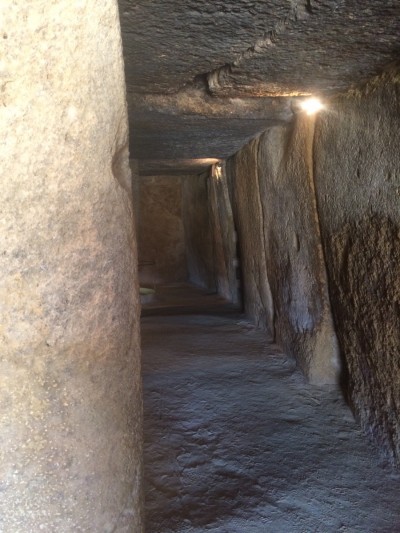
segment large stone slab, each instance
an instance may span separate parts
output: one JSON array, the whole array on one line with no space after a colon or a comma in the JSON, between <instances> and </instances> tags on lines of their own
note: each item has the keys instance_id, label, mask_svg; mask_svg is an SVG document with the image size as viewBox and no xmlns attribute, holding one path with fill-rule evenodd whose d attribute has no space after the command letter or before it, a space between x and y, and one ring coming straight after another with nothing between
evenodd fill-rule
<instances>
[{"instance_id":1,"label":"large stone slab","mask_svg":"<svg viewBox=\"0 0 400 533\"><path fill-rule=\"evenodd\" d=\"M118 14L115 0L75 2L68 0L15 0L2 10L1 33L1 138L0 297L1 379L0 402L0 463L1 467L0 530L8 533L41 531L67 533L71 532L142 531L140 503L141 454L141 414L138 324L137 272L127 145L127 119Z\"/></svg>"},{"instance_id":2,"label":"large stone slab","mask_svg":"<svg viewBox=\"0 0 400 533\"><path fill-rule=\"evenodd\" d=\"M349 393L350 400L364 428L391 457L399 461L400 457L400 356L399 352L400 342L400 159L398 147L400 143L400 79L398 75L388 75L369 84L365 89L332 102L328 111L320 116L316 125L315 148L315 177L323 241L330 286L330 293L337 334L347 375L343 384Z\"/></svg>"},{"instance_id":3,"label":"large stone slab","mask_svg":"<svg viewBox=\"0 0 400 533\"><path fill-rule=\"evenodd\" d=\"M241 276L243 305L245 313L259 326L265 328L271 338L274 337L273 321L274 309L267 271L266 264L262 206L261 205L257 159L258 153L259 139L255 139L246 146L234 156L227 166L232 191L234 219L238 237L238 259Z\"/></svg>"},{"instance_id":4,"label":"large stone slab","mask_svg":"<svg viewBox=\"0 0 400 533\"><path fill-rule=\"evenodd\" d=\"M361 83L398 58L400 27L400 6L397 0L388 1L383 3L379 0L368 1L368 5L362 0L328 0L318 1L312 0L308 2L294 2L290 15L279 21L272 32L266 33L261 40L255 40L252 48L245 51L235 60L208 75L208 83L213 94L231 96L249 95L260 96L294 95L320 93L330 93L344 90Z\"/></svg>"},{"instance_id":5,"label":"large stone slab","mask_svg":"<svg viewBox=\"0 0 400 533\"><path fill-rule=\"evenodd\" d=\"M295 357L299 366L311 382L319 384L338 382L339 365L336 336L333 328L324 261L321 244L313 179L313 145L314 119L300 114L291 126L273 128L260 137L258 155L259 191L261 204L266 268L274 305L274 326L276 339L283 347L285 351Z\"/></svg>"},{"instance_id":6,"label":"large stone slab","mask_svg":"<svg viewBox=\"0 0 400 533\"><path fill-rule=\"evenodd\" d=\"M175 282L187 281L187 272L185 251L184 232L182 217L182 177L152 176L154 177L140 177L140 213L138 229L139 259L139 273L140 283L149 286Z\"/></svg>"},{"instance_id":7,"label":"large stone slab","mask_svg":"<svg viewBox=\"0 0 400 533\"><path fill-rule=\"evenodd\" d=\"M227 168L231 171L235 221L238 233L245 313L258 325L265 327L287 353L293 356L308 379L315 384L337 383L339 367L336 336L333 327L327 288L327 281L320 239L313 181L312 147L314 122L312 118L298 117L294 125L276 126L242 149L231 161Z\"/></svg>"},{"instance_id":8,"label":"large stone slab","mask_svg":"<svg viewBox=\"0 0 400 533\"><path fill-rule=\"evenodd\" d=\"M212 167L209 182L208 193L208 197L209 208L213 233L214 251L214 263L216 283L218 293L233 303L238 304L240 299L240 281L238 273L237 244L237 239L228 184L228 178L225 165L221 163Z\"/></svg>"},{"instance_id":9,"label":"large stone slab","mask_svg":"<svg viewBox=\"0 0 400 533\"><path fill-rule=\"evenodd\" d=\"M288 16L292 8L292 2L288 0L261 2L250 0L219 0L200 3L196 0L182 0L178 2L174 0L137 0L133 3L129 0L119 0L126 65L126 75L129 92L159 93L174 92L195 78L234 60L236 56L249 47L266 32L272 31L278 22Z\"/></svg>"},{"instance_id":10,"label":"large stone slab","mask_svg":"<svg viewBox=\"0 0 400 533\"><path fill-rule=\"evenodd\" d=\"M366 5L363 0L328 0L318 1L286 0L257 2L246 0L221 0L204 2L200 5L194 0L176 2L172 0L136 1L120 0L128 88L130 92L155 93L175 92L198 77L206 77L210 88L214 93L228 95L264 95L295 94L341 89L360 82L397 57L400 25L400 7L397 0L386 1L372 0Z\"/></svg>"},{"instance_id":11,"label":"large stone slab","mask_svg":"<svg viewBox=\"0 0 400 533\"><path fill-rule=\"evenodd\" d=\"M186 254L189 281L204 288L215 291L216 287L213 242L213 229L210 215L208 185L208 173L204 173L198 176L188 176L183 181L183 202L182 207L185 236Z\"/></svg>"}]
</instances>

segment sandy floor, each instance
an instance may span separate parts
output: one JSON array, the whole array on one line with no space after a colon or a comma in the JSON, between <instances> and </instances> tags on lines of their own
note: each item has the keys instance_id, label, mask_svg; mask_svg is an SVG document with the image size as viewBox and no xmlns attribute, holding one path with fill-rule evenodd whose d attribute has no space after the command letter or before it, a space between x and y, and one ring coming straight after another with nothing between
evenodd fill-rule
<instances>
[{"instance_id":1,"label":"sandy floor","mask_svg":"<svg viewBox=\"0 0 400 533\"><path fill-rule=\"evenodd\" d=\"M318 389L307 384L290 359L265 342L263 334L236 316L186 315L182 316L151 316L143 318L145 438L147 533L190 532L246 533L337 532L388 533L400 532L400 472L391 470L366 441L337 391L328 388Z\"/></svg>"}]
</instances>

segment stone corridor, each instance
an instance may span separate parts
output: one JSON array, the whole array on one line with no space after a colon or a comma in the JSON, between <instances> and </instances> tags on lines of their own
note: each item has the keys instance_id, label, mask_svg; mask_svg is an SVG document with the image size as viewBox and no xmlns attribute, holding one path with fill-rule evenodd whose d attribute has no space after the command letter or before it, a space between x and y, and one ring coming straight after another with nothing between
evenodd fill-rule
<instances>
[{"instance_id":1,"label":"stone corridor","mask_svg":"<svg viewBox=\"0 0 400 533\"><path fill-rule=\"evenodd\" d=\"M400 530L400 473L391 469L366 440L337 389L327 386L318 388L307 384L292 360L265 339L265 334L240 316L225 312L223 306L217 309L214 296L208 296L212 313L204 314L204 302L208 297L203 294L198 312L194 313L195 299L191 301L190 313L146 316L142 320L144 383L145 480L147 533L333 533L394 533ZM176 288L169 292L171 299L178 292Z\"/></svg>"},{"instance_id":2,"label":"stone corridor","mask_svg":"<svg viewBox=\"0 0 400 533\"><path fill-rule=\"evenodd\" d=\"M382 533L400 533L400 0L385 0L5 0L0 15L0 533Z\"/></svg>"}]
</instances>

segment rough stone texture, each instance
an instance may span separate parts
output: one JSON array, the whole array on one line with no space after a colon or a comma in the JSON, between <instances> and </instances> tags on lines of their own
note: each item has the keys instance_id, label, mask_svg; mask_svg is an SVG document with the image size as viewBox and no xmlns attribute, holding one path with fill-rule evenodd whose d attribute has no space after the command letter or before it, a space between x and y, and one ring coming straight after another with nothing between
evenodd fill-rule
<instances>
[{"instance_id":1,"label":"rough stone texture","mask_svg":"<svg viewBox=\"0 0 400 533\"><path fill-rule=\"evenodd\" d=\"M250 0L221 0L204 2L200 5L196 0L185 0L178 2L172 0L138 1L120 0L128 88L130 92L164 93L176 91L198 76L213 72L208 78L212 90L233 96L238 93L252 95L261 93L274 95L284 92L295 93L342 88L366 78L388 62L397 58L400 26L400 7L397 0L370 0L367 6L363 0L269 0L261 2Z\"/></svg>"},{"instance_id":2,"label":"rough stone texture","mask_svg":"<svg viewBox=\"0 0 400 533\"><path fill-rule=\"evenodd\" d=\"M259 193L261 200L265 251L266 267L274 305L274 326L276 339L286 352L294 356L303 372L312 383L337 383L339 368L336 337L334 332L328 294L326 273L322 251L314 192L312 151L314 127L314 119L300 114L292 126L273 128L260 138L258 154Z\"/></svg>"},{"instance_id":3,"label":"rough stone texture","mask_svg":"<svg viewBox=\"0 0 400 533\"><path fill-rule=\"evenodd\" d=\"M368 1L368 5L362 0L312 0L291 2L292 8L288 17L280 19L272 32L266 32L262 39L256 40L251 48L246 50L232 62L228 62L215 72L209 74L208 81L210 88L214 94L231 96L248 95L265 96L309 94L342 90L365 81L389 63L398 59L400 24L400 6L398 0L390 0L383 3L379 0Z\"/></svg>"},{"instance_id":4,"label":"rough stone texture","mask_svg":"<svg viewBox=\"0 0 400 533\"><path fill-rule=\"evenodd\" d=\"M400 91L399 78L387 76L370 84L364 91L333 102L328 112L321 115L316 126L315 151L315 176L323 241L330 284L330 294L339 343L348 374L347 379L351 401L364 427L381 447L399 462L400 456L400 356L399 352L400 342L400 166L399 145Z\"/></svg>"},{"instance_id":5,"label":"rough stone texture","mask_svg":"<svg viewBox=\"0 0 400 533\"><path fill-rule=\"evenodd\" d=\"M162 174L165 163L157 167L156 159L167 161L181 160L177 166L180 170L184 160L189 164L182 173L190 173L196 159L228 157L272 124L281 105L283 113L290 105L291 99L275 101L276 97L343 91L360 84L398 58L400 27L400 4L397 0L308 0L208 0L200 3L196 0L135 0L119 0L123 33L124 49L129 98L129 110L132 132L131 152L140 159L144 171ZM240 113L245 108L252 110L248 115Z\"/></svg>"},{"instance_id":6,"label":"rough stone texture","mask_svg":"<svg viewBox=\"0 0 400 533\"><path fill-rule=\"evenodd\" d=\"M222 308L216 308L212 316L203 316L204 302L197 314L148 317L143 320L142 343L144 354L144 369L146 533L397 533L400 520L400 472L396 472L369 447L338 389L331 387L316 387L306 383L301 373L296 370L293 360L265 341L265 333L243 320L226 315ZM215 296L202 296L211 300L207 306L213 307ZM170 290L169 300L175 300L175 290ZM194 309L199 299L192 299Z\"/></svg>"},{"instance_id":7,"label":"rough stone texture","mask_svg":"<svg viewBox=\"0 0 400 533\"><path fill-rule=\"evenodd\" d=\"M182 160L190 163L185 166L184 175L194 171L190 162L195 163L206 168L210 166L210 159L224 159L238 151L244 144L276 122L263 118L246 120L241 118L237 119L209 118L203 116L162 114L158 112L145 112L144 114L134 113L134 121L136 125L133 131L131 146L133 156L141 159L140 169L142 174L153 174L162 171L167 159L174 161L172 166L174 170L182 165Z\"/></svg>"},{"instance_id":8,"label":"rough stone texture","mask_svg":"<svg viewBox=\"0 0 400 533\"><path fill-rule=\"evenodd\" d=\"M189 176L183 180L183 202L182 206L185 237L186 255L189 281L212 291L216 290L216 285L213 250L213 235L209 209L208 180L208 174L205 173L198 176Z\"/></svg>"},{"instance_id":9,"label":"rough stone texture","mask_svg":"<svg viewBox=\"0 0 400 533\"><path fill-rule=\"evenodd\" d=\"M187 274L183 222L182 221L182 177L174 177L154 176L154 177L140 177L140 216L138 232L139 252L139 276L141 285L157 285L166 283L186 281Z\"/></svg>"},{"instance_id":10,"label":"rough stone texture","mask_svg":"<svg viewBox=\"0 0 400 533\"><path fill-rule=\"evenodd\" d=\"M271 337L274 338L273 325L274 312L271 292L267 277L262 209L260 198L259 179L257 166L258 138L246 146L234 156L232 163L227 166L231 173L229 178L232 182L234 219L238 237L239 266L241 271L243 304L246 315L257 325L266 329Z\"/></svg>"},{"instance_id":11,"label":"rough stone texture","mask_svg":"<svg viewBox=\"0 0 400 533\"><path fill-rule=\"evenodd\" d=\"M237 239L234 224L230 197L228 187L228 181L224 163L214 167L209 180L209 207L211 215L214 240L214 263L216 283L218 293L233 303L239 303L239 281L237 278Z\"/></svg>"},{"instance_id":12,"label":"rough stone texture","mask_svg":"<svg viewBox=\"0 0 400 533\"><path fill-rule=\"evenodd\" d=\"M134 95L129 98L129 104L132 132L130 146L132 154L140 159L140 174L152 175L178 172L188 174L204 172L216 160L229 157L240 149L242 145L268 127L292 119L290 100L278 98L272 99L255 98L241 99L215 98L209 95L201 87L187 89L173 95Z\"/></svg>"},{"instance_id":13,"label":"rough stone texture","mask_svg":"<svg viewBox=\"0 0 400 533\"><path fill-rule=\"evenodd\" d=\"M1 143L0 293L1 381L0 404L0 530L5 533L48 532L140 532L141 419L136 258L127 149L127 121L117 8L113 0L74 2L67 0L14 0L1 15Z\"/></svg>"},{"instance_id":14,"label":"rough stone texture","mask_svg":"<svg viewBox=\"0 0 400 533\"><path fill-rule=\"evenodd\" d=\"M196 0L182 0L178 3L174 0L137 0L133 3L129 0L119 0L126 62L126 75L129 92L144 92L155 93L174 92L195 78L233 61L245 49L251 46L267 32L272 31L279 22L290 14L292 7L291 0L260 2L245 0L219 0L200 3Z\"/></svg>"},{"instance_id":15,"label":"rough stone texture","mask_svg":"<svg viewBox=\"0 0 400 533\"><path fill-rule=\"evenodd\" d=\"M283 126L272 128L259 139L255 140L239 152L228 167L233 172L232 183L236 224L238 231L243 283L245 313L258 325L264 326L289 354L295 357L304 374L314 383L336 383L338 378L338 366L337 343L333 327L327 290L326 275L322 253L316 209L312 170L313 119L299 117L293 126Z\"/></svg>"}]
</instances>

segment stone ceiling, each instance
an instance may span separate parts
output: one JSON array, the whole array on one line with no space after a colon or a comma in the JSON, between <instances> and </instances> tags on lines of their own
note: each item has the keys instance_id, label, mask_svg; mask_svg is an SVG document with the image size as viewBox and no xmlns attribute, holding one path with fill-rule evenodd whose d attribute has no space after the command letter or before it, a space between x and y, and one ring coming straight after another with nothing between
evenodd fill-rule
<instances>
[{"instance_id":1,"label":"stone ceiling","mask_svg":"<svg viewBox=\"0 0 400 533\"><path fill-rule=\"evenodd\" d=\"M293 100L304 95L317 94L327 97L362 83L398 59L400 50L400 0L193 0L119 0L125 61L131 136L131 156L138 159L141 173L145 174L198 172L214 160L229 157L250 139L274 124L292 119Z\"/></svg>"}]
</instances>

